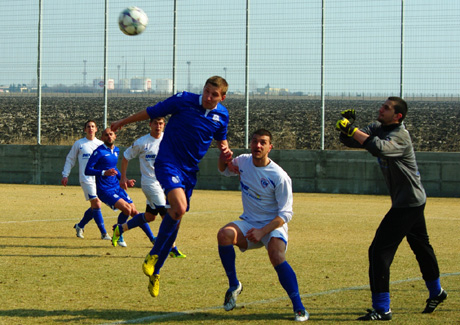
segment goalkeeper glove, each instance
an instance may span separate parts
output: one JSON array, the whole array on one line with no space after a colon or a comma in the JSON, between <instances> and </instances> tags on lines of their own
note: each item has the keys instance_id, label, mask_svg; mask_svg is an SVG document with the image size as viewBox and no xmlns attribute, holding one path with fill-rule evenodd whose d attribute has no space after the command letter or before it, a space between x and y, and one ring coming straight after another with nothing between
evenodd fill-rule
<instances>
[{"instance_id":1,"label":"goalkeeper glove","mask_svg":"<svg viewBox=\"0 0 460 325\"><path fill-rule=\"evenodd\" d=\"M341 112L342 117L343 117L348 120L349 120L350 124L353 124L356 118L356 114L354 109L348 109Z\"/></svg>"},{"instance_id":2,"label":"goalkeeper glove","mask_svg":"<svg viewBox=\"0 0 460 325\"><path fill-rule=\"evenodd\" d=\"M352 126L348 119L345 118L339 119L336 124L336 128L339 132L340 131L349 137L352 137L358 128Z\"/></svg>"}]
</instances>

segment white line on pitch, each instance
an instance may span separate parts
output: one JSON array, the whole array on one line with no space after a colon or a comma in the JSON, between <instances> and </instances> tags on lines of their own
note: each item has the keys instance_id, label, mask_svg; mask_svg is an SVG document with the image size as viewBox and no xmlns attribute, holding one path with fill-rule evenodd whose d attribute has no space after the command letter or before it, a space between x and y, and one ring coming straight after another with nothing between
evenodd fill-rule
<instances>
[{"instance_id":1,"label":"white line on pitch","mask_svg":"<svg viewBox=\"0 0 460 325\"><path fill-rule=\"evenodd\" d=\"M207 312L213 310L222 309L222 306L214 306L205 308L186 311L169 313L158 315L151 316L130 320L120 321L109 323L105 323L102 325L126 324L143 322L152 321L186 315L203 312ZM304 298L307 297L311 297L331 294L354 290L360 290L369 288L369 285L361 285L363 286L358 286L343 288L329 290L321 292L305 294L299 295ZM287 297L280 297L271 299L238 304L239 307L244 306L269 303L276 302L289 299ZM421 276L416 278L406 279L402 280L398 280L390 282L390 284L397 284L422 280ZM441 274L440 277L456 276L460 275L460 272L455 272L453 273L449 273Z\"/></svg>"},{"instance_id":2,"label":"white line on pitch","mask_svg":"<svg viewBox=\"0 0 460 325\"><path fill-rule=\"evenodd\" d=\"M27 220L17 221L19 220L0 221L0 224L24 223L41 222L55 222L70 221L74 221L77 219L73 218L69 218L65 219L45 219ZM192 212L187 212L186 215L195 214L211 214L216 212L214 211L194 211ZM220 212L225 212L232 213L236 214L240 212L239 210L230 210L224 211L226 210L220 210ZM104 216L104 219L113 219L119 217L117 216Z\"/></svg>"}]
</instances>

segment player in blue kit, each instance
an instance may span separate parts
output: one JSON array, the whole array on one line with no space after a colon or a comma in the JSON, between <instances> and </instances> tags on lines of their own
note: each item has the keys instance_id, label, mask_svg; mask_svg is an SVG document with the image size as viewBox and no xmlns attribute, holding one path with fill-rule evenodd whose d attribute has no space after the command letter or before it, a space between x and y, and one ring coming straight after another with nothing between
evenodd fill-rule
<instances>
[{"instance_id":1,"label":"player in blue kit","mask_svg":"<svg viewBox=\"0 0 460 325\"><path fill-rule=\"evenodd\" d=\"M122 210L118 217L118 223L125 223L130 216L134 217L138 212L133 202L124 189L120 187L119 181L121 174L117 167L117 163L120 151L114 144L116 138L116 134L109 127L102 132L101 138L104 143L93 152L86 166L85 175L92 175L96 177L97 193L101 201L113 209ZM154 236L149 226L146 222L141 227L149 238ZM119 236L117 243L120 246L125 247L127 246L122 236ZM128 180L128 186L131 187L134 185L134 180Z\"/></svg>"},{"instance_id":2,"label":"player in blue kit","mask_svg":"<svg viewBox=\"0 0 460 325\"><path fill-rule=\"evenodd\" d=\"M166 202L163 190L155 175L154 163L158 154L159 146L163 138L163 133L165 125L165 117L158 117L149 121L150 132L136 140L132 145L124 151L121 167L121 174L120 185L123 189L127 190L128 179L126 175L129 161L138 156L139 160L141 175L141 184L142 190L147 199L147 203L145 213L137 215L124 224L116 224L113 228L112 244L115 246L120 235L129 230L138 227L147 222L154 221L158 213L163 220L166 213ZM184 258L187 256L180 251L174 243L169 256L175 258ZM154 244L155 238L148 238Z\"/></svg>"},{"instance_id":3,"label":"player in blue kit","mask_svg":"<svg viewBox=\"0 0 460 325\"><path fill-rule=\"evenodd\" d=\"M62 177L61 184L66 187L68 182L68 177L77 160L79 165L79 180L86 199L90 201L90 208L86 210L83 217L80 222L74 225L76 232L76 236L80 238L84 238L84 228L93 218L101 233L101 238L104 240L111 240L105 228L103 217L101 211L101 202L98 198L96 192L96 184L94 176L87 176L84 171L89 158L94 150L104 142L96 138L97 127L95 121L89 120L84 124L85 137L78 140L74 143L66 158L66 161L62 173Z\"/></svg>"},{"instance_id":4,"label":"player in blue kit","mask_svg":"<svg viewBox=\"0 0 460 325\"><path fill-rule=\"evenodd\" d=\"M259 129L253 133L250 146L251 154L242 154L229 162L225 156L218 160L218 168L223 176L239 176L241 187L243 207L243 212L239 220L229 223L220 229L217 236L219 255L229 281L229 288L225 294L224 309L229 311L235 308L237 297L242 291L243 287L237 276L235 264L236 257L234 248L234 244L242 251L260 248L265 246L270 260L278 275L279 281L291 300L295 316L295 321L308 321L309 315L301 301L298 286L297 277L291 266L286 260L285 253L287 249L288 237L288 228L287 224L293 217L293 200L291 179L285 171L267 156L273 147L271 133L264 129Z\"/></svg>"},{"instance_id":5,"label":"player in blue kit","mask_svg":"<svg viewBox=\"0 0 460 325\"><path fill-rule=\"evenodd\" d=\"M171 246L176 239L182 217L189 208L190 199L197 179L198 164L209 148L213 139L215 139L224 159L231 160L232 154L226 139L229 118L228 110L220 103L225 99L228 85L223 77L215 76L209 78L205 83L202 95L185 92L179 93L146 109L121 120L112 123L111 129L115 131L127 124L152 118L170 115L155 163L155 172L158 180L165 191L167 198L168 210L160 226L157 238L152 249L146 257L142 266L144 274L149 275L149 292L154 297L158 296L159 288L160 270L168 256Z\"/></svg>"}]
</instances>

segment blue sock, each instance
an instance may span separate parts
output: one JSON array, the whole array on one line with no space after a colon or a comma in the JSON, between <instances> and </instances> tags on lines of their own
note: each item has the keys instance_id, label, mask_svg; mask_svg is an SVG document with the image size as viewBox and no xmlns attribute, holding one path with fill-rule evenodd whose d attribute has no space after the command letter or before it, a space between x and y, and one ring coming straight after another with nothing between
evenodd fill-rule
<instances>
[{"instance_id":1,"label":"blue sock","mask_svg":"<svg viewBox=\"0 0 460 325\"><path fill-rule=\"evenodd\" d=\"M82 229L86 226L85 225L89 223L93 218L93 213L92 208L88 208L85 212L83 217L79 223L78 222L78 227Z\"/></svg>"},{"instance_id":2,"label":"blue sock","mask_svg":"<svg viewBox=\"0 0 460 325\"><path fill-rule=\"evenodd\" d=\"M144 232L152 243L153 240L155 240L155 236L154 236L150 227L149 224L144 222L144 223L141 224L140 227ZM143 216L143 213L135 216L135 217L141 215Z\"/></svg>"},{"instance_id":3,"label":"blue sock","mask_svg":"<svg viewBox=\"0 0 460 325\"><path fill-rule=\"evenodd\" d=\"M429 291L429 298L434 298L440 294L442 289L441 286L440 282L440 278L435 279L437 280L429 281L425 281L427 287Z\"/></svg>"},{"instance_id":4,"label":"blue sock","mask_svg":"<svg viewBox=\"0 0 460 325\"><path fill-rule=\"evenodd\" d=\"M384 292L380 293L372 293L372 306L377 312L381 313L385 313L389 311L390 311L390 293L388 292Z\"/></svg>"},{"instance_id":5,"label":"blue sock","mask_svg":"<svg viewBox=\"0 0 460 325\"><path fill-rule=\"evenodd\" d=\"M129 216L125 215L122 211L118 216L117 222L118 224L122 224L126 223L127 219L128 221Z\"/></svg>"},{"instance_id":6,"label":"blue sock","mask_svg":"<svg viewBox=\"0 0 460 325\"><path fill-rule=\"evenodd\" d=\"M146 219L145 221L144 213L141 213L136 215L127 222L128 229L132 229L138 227L139 227L144 224L146 224Z\"/></svg>"},{"instance_id":7,"label":"blue sock","mask_svg":"<svg viewBox=\"0 0 460 325\"><path fill-rule=\"evenodd\" d=\"M159 256L165 243L176 229L180 221L173 220L167 212L160 225L157 237L156 238L155 244L151 250L150 255L157 255ZM167 247L168 254L171 247L172 243Z\"/></svg>"},{"instance_id":8,"label":"blue sock","mask_svg":"<svg viewBox=\"0 0 460 325\"><path fill-rule=\"evenodd\" d=\"M305 308L302 303L299 292L297 279L296 275L294 271L287 261L284 262L276 266L275 269L278 275L279 281L280 283L287 293L292 302L294 311L305 310Z\"/></svg>"},{"instance_id":9,"label":"blue sock","mask_svg":"<svg viewBox=\"0 0 460 325\"><path fill-rule=\"evenodd\" d=\"M235 262L236 258L235 250L233 245L224 245L226 246L219 245L218 248L219 255L223 266L229 281L229 287L234 287L238 286L239 282L237 278Z\"/></svg>"},{"instance_id":10,"label":"blue sock","mask_svg":"<svg viewBox=\"0 0 460 325\"><path fill-rule=\"evenodd\" d=\"M107 232L105 228L104 221L102 216L101 209L93 209L93 218L99 229L102 235L106 234Z\"/></svg>"},{"instance_id":11,"label":"blue sock","mask_svg":"<svg viewBox=\"0 0 460 325\"><path fill-rule=\"evenodd\" d=\"M164 264L169 254L172 245L175 241L177 237L178 232L178 228L176 226L176 228L170 236L165 242L159 254L158 253L158 258L157 262L155 266L154 274L159 274L160 270Z\"/></svg>"}]
</instances>

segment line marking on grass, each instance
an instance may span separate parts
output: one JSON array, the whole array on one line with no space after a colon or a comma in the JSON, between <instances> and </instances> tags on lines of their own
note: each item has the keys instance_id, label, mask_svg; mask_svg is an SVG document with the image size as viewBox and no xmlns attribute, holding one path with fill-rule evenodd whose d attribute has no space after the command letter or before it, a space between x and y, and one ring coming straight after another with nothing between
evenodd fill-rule
<instances>
[{"instance_id":1,"label":"line marking on grass","mask_svg":"<svg viewBox=\"0 0 460 325\"><path fill-rule=\"evenodd\" d=\"M191 310L187 311L177 312L168 313L160 315L149 316L141 318L129 320L106 323L100 324L103 325L126 324L147 322L180 316L184 316L196 313L212 311L213 310L221 309L224 307L220 306L215 306L198 309ZM303 298L326 295L338 293L347 291L367 289L369 288L369 285L363 285L357 286L343 288L333 289L321 292L304 294L299 296ZM271 299L262 300L239 304L236 306L244 306L276 302L289 299L288 297L280 297ZM403 283L424 280L420 277L393 281L390 282L391 285ZM440 277L459 276L460 272L455 272L451 273L445 273L440 275Z\"/></svg>"},{"instance_id":2,"label":"line marking on grass","mask_svg":"<svg viewBox=\"0 0 460 325\"><path fill-rule=\"evenodd\" d=\"M0 224L7 224L22 223L43 222L54 222L71 221L75 222L75 220L80 220L77 218L67 218L65 219L47 219L25 220L18 220L0 221ZM195 215L206 214L212 214L216 212L214 211L196 211L192 212L187 212L186 215L190 215L191 214ZM237 213L241 212L238 210L221 210L221 212ZM118 216L104 216L104 219L113 219L118 218Z\"/></svg>"}]
</instances>

